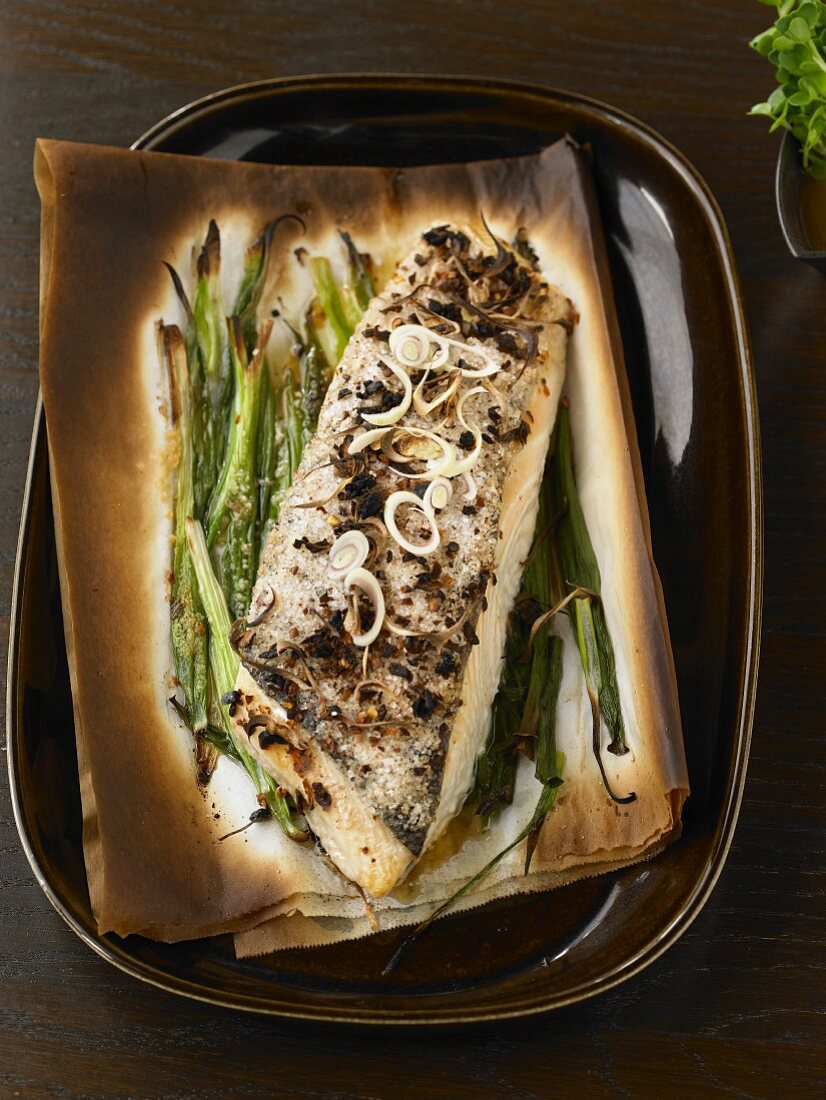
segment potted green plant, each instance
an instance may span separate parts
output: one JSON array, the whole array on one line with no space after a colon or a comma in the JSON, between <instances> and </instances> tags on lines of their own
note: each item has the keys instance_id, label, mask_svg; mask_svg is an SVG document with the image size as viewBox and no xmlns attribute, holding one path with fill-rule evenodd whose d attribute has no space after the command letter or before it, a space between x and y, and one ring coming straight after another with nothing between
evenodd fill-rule
<instances>
[{"instance_id":1,"label":"potted green plant","mask_svg":"<svg viewBox=\"0 0 826 1100\"><path fill-rule=\"evenodd\" d=\"M750 114L765 116L772 120L771 130L786 129L779 156L776 179L776 198L781 226L791 253L826 273L826 4L821 0L760 0L778 11L774 24L751 41L750 46L775 65L777 85L767 99L751 108Z\"/></svg>"}]
</instances>

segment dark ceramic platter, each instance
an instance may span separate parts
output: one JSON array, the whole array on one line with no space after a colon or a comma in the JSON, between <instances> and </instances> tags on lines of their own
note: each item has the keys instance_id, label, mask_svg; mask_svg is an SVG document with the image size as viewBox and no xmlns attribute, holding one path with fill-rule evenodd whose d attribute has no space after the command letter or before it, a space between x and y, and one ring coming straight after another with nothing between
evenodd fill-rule
<instances>
[{"instance_id":1,"label":"dark ceramic platter","mask_svg":"<svg viewBox=\"0 0 826 1100\"><path fill-rule=\"evenodd\" d=\"M80 808L71 704L55 559L44 421L38 408L20 541L10 657L8 741L12 791L19 829L38 880L57 910L90 946L125 971L170 990L222 1005L296 1017L385 1024L462 1022L538 1012L591 996L637 973L677 939L703 906L721 870L734 829L745 773L754 702L762 580L759 444L753 377L730 245L719 211L695 170L657 135L626 115L581 97L528 86L456 78L355 76L288 79L231 89L190 106L158 124L135 144L144 149L281 163L408 165L533 153L566 132L591 145L631 383L651 515L655 557L662 577L675 655L692 790L682 840L656 860L542 896L497 902L469 915L447 918L431 929L391 978L379 977L401 934L387 932L360 942L236 962L228 936L175 946L97 934L90 912L82 858Z\"/></svg>"}]
</instances>

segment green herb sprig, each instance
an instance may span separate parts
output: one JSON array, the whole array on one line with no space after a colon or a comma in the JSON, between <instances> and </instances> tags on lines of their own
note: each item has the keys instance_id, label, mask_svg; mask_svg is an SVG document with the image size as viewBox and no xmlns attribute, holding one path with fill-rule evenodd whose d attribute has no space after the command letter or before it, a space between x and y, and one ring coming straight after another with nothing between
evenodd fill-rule
<instances>
[{"instance_id":1,"label":"green herb sprig","mask_svg":"<svg viewBox=\"0 0 826 1100\"><path fill-rule=\"evenodd\" d=\"M826 3L820 0L760 0L777 9L778 15L775 24L750 41L751 48L775 65L778 85L765 101L754 105L748 113L771 118L771 132L781 127L790 131L800 144L804 168L815 178L826 179Z\"/></svg>"}]
</instances>

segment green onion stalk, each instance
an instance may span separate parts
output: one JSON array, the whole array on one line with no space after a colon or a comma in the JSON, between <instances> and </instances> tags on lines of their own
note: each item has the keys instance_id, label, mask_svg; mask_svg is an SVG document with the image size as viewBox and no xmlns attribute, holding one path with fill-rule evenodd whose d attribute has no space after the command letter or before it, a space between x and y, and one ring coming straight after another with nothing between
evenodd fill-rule
<instances>
[{"instance_id":1,"label":"green onion stalk","mask_svg":"<svg viewBox=\"0 0 826 1100\"><path fill-rule=\"evenodd\" d=\"M222 752L233 746L228 755L240 762L251 778L257 792L288 837L295 840L304 840L308 834L300 826L289 802L271 776L265 772L236 735L228 705L224 700L230 698L234 690L241 661L232 648L229 639L231 628L230 614L222 589L214 572L203 529L198 521L190 518L186 522L186 537L209 627L209 664L222 725L230 743L223 741ZM209 730L217 743L221 743L220 730Z\"/></svg>"},{"instance_id":2,"label":"green onion stalk","mask_svg":"<svg viewBox=\"0 0 826 1100\"><path fill-rule=\"evenodd\" d=\"M318 334L308 314L306 325L306 336L297 346L300 398L302 409L302 433L303 447L308 444L316 430L321 407L335 368L340 360L337 358L331 362L326 355Z\"/></svg>"},{"instance_id":3,"label":"green onion stalk","mask_svg":"<svg viewBox=\"0 0 826 1100\"><path fill-rule=\"evenodd\" d=\"M493 703L490 732L485 750L478 760L474 792L471 799L477 803L476 813L487 822L495 810L512 802L517 767L520 756L520 744L518 736L530 675L531 664L524 659L527 642L527 633L517 611L512 618L500 683Z\"/></svg>"},{"instance_id":4,"label":"green onion stalk","mask_svg":"<svg viewBox=\"0 0 826 1100\"><path fill-rule=\"evenodd\" d=\"M255 392L256 420L254 431L255 475L258 487L254 538L249 543L257 551L264 543L269 527L270 500L274 483L282 432L273 370L265 358L262 368L262 379ZM257 347L266 348L267 340L259 340L258 314L272 255L272 243L275 231L283 221L294 220L304 229L304 221L296 215L288 214L273 220L246 251L242 279L234 302L233 316L237 318L246 354L251 357ZM232 574L223 577L226 594L234 611L242 615L241 599L244 592L252 593L258 556L250 555L245 559L250 568L247 583L232 585ZM230 461L231 448L228 443L224 455L225 468ZM240 354L239 341L236 336L236 348ZM243 442L238 435L234 443Z\"/></svg>"},{"instance_id":5,"label":"green onion stalk","mask_svg":"<svg viewBox=\"0 0 826 1100\"><path fill-rule=\"evenodd\" d=\"M249 358L241 318L234 316L227 319L230 353L235 383L225 455L218 483L210 502L206 520L207 542L217 567L230 609L236 619L245 615L250 602L258 562L259 540L258 511L258 436L265 351L273 322L269 318L261 325L257 346Z\"/></svg>"},{"instance_id":6,"label":"green onion stalk","mask_svg":"<svg viewBox=\"0 0 826 1100\"><path fill-rule=\"evenodd\" d=\"M215 221L211 219L205 240L196 263L197 284L192 307L192 321L209 399L208 409L213 421L212 434L215 444L215 452L209 492L211 494L219 474L229 426L229 412L232 398L233 378L230 359L221 286L221 257L220 234ZM203 517L204 509L198 509L198 519Z\"/></svg>"},{"instance_id":7,"label":"green onion stalk","mask_svg":"<svg viewBox=\"0 0 826 1100\"><path fill-rule=\"evenodd\" d=\"M282 445L280 418L278 414L273 378L274 371L268 358L265 364L265 379L262 387L257 434L258 442L257 461L258 500L257 505L258 539L259 547L264 548L270 525L268 519L277 465Z\"/></svg>"},{"instance_id":8,"label":"green onion stalk","mask_svg":"<svg viewBox=\"0 0 826 1100\"><path fill-rule=\"evenodd\" d=\"M341 296L345 306L345 312L354 320L353 329L358 324L370 301L375 295L375 288L371 273L370 257L358 251L349 233L344 231L340 231L341 238L347 250L348 260L348 280L341 288Z\"/></svg>"},{"instance_id":9,"label":"green onion stalk","mask_svg":"<svg viewBox=\"0 0 826 1100\"><path fill-rule=\"evenodd\" d=\"M171 602L171 630L173 655L177 677L183 691L187 722L197 738L207 726L208 708L208 648L206 622L186 538L185 522L194 511L194 462L192 440L192 405L187 353L183 337L177 327L160 325L158 330L160 349L168 367L172 397L173 415L179 438L179 458L175 508L175 526L172 571ZM199 743L199 771L212 770Z\"/></svg>"},{"instance_id":10,"label":"green onion stalk","mask_svg":"<svg viewBox=\"0 0 826 1100\"><path fill-rule=\"evenodd\" d=\"M542 788L532 819L524 832L528 842L524 869L527 875L543 823L555 803L558 789L562 782L562 759L556 748L556 714L563 667L563 643L561 638L549 633L551 614L546 611L539 624L535 621L530 651L530 675L519 734L523 738L533 738L535 747L535 774ZM559 604L553 552L553 525L547 481L543 478L535 539L535 549L526 566L524 578L525 590L541 608L548 609Z\"/></svg>"},{"instance_id":11,"label":"green onion stalk","mask_svg":"<svg viewBox=\"0 0 826 1100\"><path fill-rule=\"evenodd\" d=\"M191 430L193 461L193 513L201 517L204 513L214 485L217 466L220 462L220 442L216 436L216 421L213 415L209 384L203 359L200 350L194 312L179 276L172 266L166 263L173 285L187 318L185 343L189 375L189 385L191 396Z\"/></svg>"},{"instance_id":12,"label":"green onion stalk","mask_svg":"<svg viewBox=\"0 0 826 1100\"><path fill-rule=\"evenodd\" d=\"M558 601L553 575L554 560L552 542L549 493L545 478L542 485L533 546L524 571L520 595L510 621L503 672L493 706L491 731L486 749L478 764L474 798L478 803L476 813L487 819L495 808L511 803L520 753L526 750L537 762L537 776L543 784L554 778L556 702L561 678L562 640L549 634L548 625Z\"/></svg>"},{"instance_id":13,"label":"green onion stalk","mask_svg":"<svg viewBox=\"0 0 826 1100\"><path fill-rule=\"evenodd\" d=\"M311 304L305 316L304 336L289 326L293 339L292 354L276 369L271 370L270 414L261 440L266 453L262 471L261 515L263 519L262 547L270 529L277 519L287 490L291 484L304 450L314 435L321 407L335 367L372 294L372 287L363 258L353 249L362 269L351 266L351 286L358 287L349 300L349 312L346 320L342 303L346 287L336 284L328 259L321 257L310 261L317 289L321 288L329 313L320 306L320 297ZM330 315L336 318L334 327L329 322ZM328 339L331 331L336 334L333 340ZM332 350L325 350L325 341Z\"/></svg>"},{"instance_id":14,"label":"green onion stalk","mask_svg":"<svg viewBox=\"0 0 826 1100\"><path fill-rule=\"evenodd\" d=\"M266 280L271 254L273 237L278 226L286 221L295 221L304 229L304 221L296 214L285 214L273 220L245 253L244 268L241 282L233 308L233 314L239 318L248 353L251 354L258 341L258 312Z\"/></svg>"},{"instance_id":15,"label":"green onion stalk","mask_svg":"<svg viewBox=\"0 0 826 1100\"><path fill-rule=\"evenodd\" d=\"M320 256L309 259L309 267L316 296L309 313L309 328L315 330L326 347L327 358L336 363L341 359L355 327L348 315L328 258Z\"/></svg>"},{"instance_id":16,"label":"green onion stalk","mask_svg":"<svg viewBox=\"0 0 826 1100\"><path fill-rule=\"evenodd\" d=\"M527 875L542 827L554 804L563 781L564 755L556 748L556 713L562 675L563 639L548 633L550 611L536 618L540 626L525 637L527 620L516 610L513 616L503 672L494 706L493 727L485 753L480 760L474 796L480 800L477 812L487 818L495 807L512 802L519 752L527 745L533 747L534 775L542 785L533 814L518 835L443 903L405 939L382 973L391 973L414 941L435 921L488 876L508 853L527 840L524 871ZM521 602L535 608L551 608L553 567L548 492L543 481L533 548L523 578Z\"/></svg>"},{"instance_id":17,"label":"green onion stalk","mask_svg":"<svg viewBox=\"0 0 826 1100\"><path fill-rule=\"evenodd\" d=\"M294 478L305 444L303 411L295 357L291 356L282 365L281 371L273 373L273 394L271 405L274 416L274 445L275 461L271 477L271 490L262 515L266 515L266 534L278 518L285 495Z\"/></svg>"},{"instance_id":18,"label":"green onion stalk","mask_svg":"<svg viewBox=\"0 0 826 1100\"><path fill-rule=\"evenodd\" d=\"M551 481L553 505L558 516L554 542L560 573L571 588L582 593L572 600L573 622L592 713L592 746L606 791L615 802L622 804L633 802L637 797L634 793L621 797L612 792L601 755L601 721L605 723L610 736L608 751L616 755L623 755L628 751L619 695L614 652L600 596L600 573L580 503L574 473L574 461L568 402L563 396L559 407L556 434L556 450Z\"/></svg>"},{"instance_id":19,"label":"green onion stalk","mask_svg":"<svg viewBox=\"0 0 826 1100\"><path fill-rule=\"evenodd\" d=\"M347 278L340 285L334 276L330 260L326 257L314 257L309 260L309 268L315 292L315 297L308 312L307 327L308 343L317 345L321 354L333 365L337 364L376 291L371 273L370 257L358 251L349 233L341 231L340 235L347 252Z\"/></svg>"}]
</instances>

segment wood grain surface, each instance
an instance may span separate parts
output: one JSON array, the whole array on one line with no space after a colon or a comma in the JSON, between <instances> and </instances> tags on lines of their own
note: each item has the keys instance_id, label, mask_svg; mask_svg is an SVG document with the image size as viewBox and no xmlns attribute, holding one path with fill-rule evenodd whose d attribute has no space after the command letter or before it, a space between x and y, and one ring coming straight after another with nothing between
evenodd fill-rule
<instances>
[{"instance_id":1,"label":"wood grain surface","mask_svg":"<svg viewBox=\"0 0 826 1100\"><path fill-rule=\"evenodd\" d=\"M744 805L730 857L711 901L683 939L644 974L595 1001L545 1017L465 1031L389 1034L252 1019L180 1000L124 976L91 953L55 915L30 873L13 824L5 769L0 769L0 1096L380 1098L631 1096L816 1097L826 1093L823 864L824 830L823 725L826 486L826 280L786 254L772 203L777 140L744 111L771 88L771 71L745 45L768 21L771 10L749 0L652 0L498 3L491 0L409 3L240 0L4 0L0 6L0 518L0 642L5 650L16 537L37 383L38 203L30 171L34 138L43 136L127 145L158 118L195 97L229 84L282 74L345 71L457 72L531 80L593 95L639 116L678 146L697 166L721 203L739 264L755 357L763 436L766 524L765 614L758 708Z\"/></svg>"}]
</instances>

